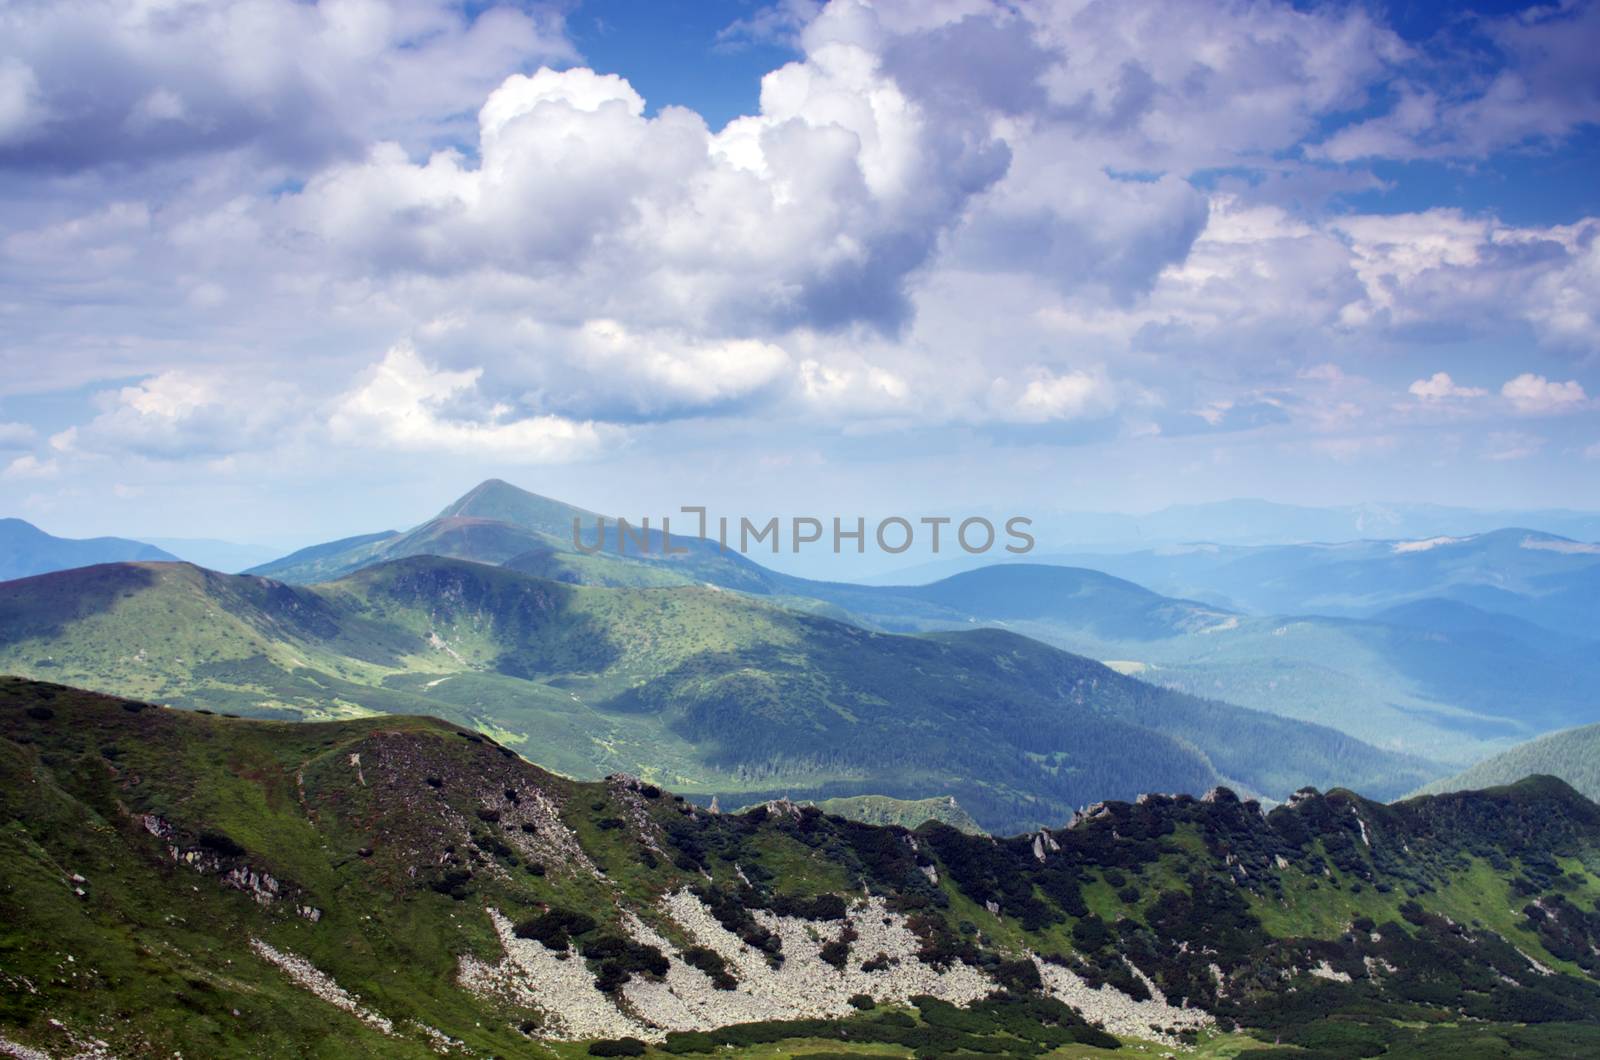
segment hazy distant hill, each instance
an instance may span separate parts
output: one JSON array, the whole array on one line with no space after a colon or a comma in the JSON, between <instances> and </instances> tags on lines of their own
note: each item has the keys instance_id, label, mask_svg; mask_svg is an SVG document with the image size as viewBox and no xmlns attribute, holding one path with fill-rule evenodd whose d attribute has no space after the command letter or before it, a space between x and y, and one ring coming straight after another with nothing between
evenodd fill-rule
<instances>
[{"instance_id":1,"label":"hazy distant hill","mask_svg":"<svg viewBox=\"0 0 1600 1060\"><path fill-rule=\"evenodd\" d=\"M1600 637L1600 545L1531 530L1510 528L1463 537L1345 541L1338 543L1250 547L1209 544L1183 545L1123 554L1076 553L1041 556L1037 562L1090 567L1138 582L1164 594L1189 597L1259 614L1316 614L1366 618L1403 604L1433 599L1450 600L1542 625L1559 634Z\"/></svg>"},{"instance_id":2,"label":"hazy distant hill","mask_svg":"<svg viewBox=\"0 0 1600 1060\"><path fill-rule=\"evenodd\" d=\"M1420 793L1436 793L1458 791L1510 783L1533 774L1557 776L1591 799L1600 799L1600 723L1545 735L1481 762L1454 776L1433 782L1420 789Z\"/></svg>"},{"instance_id":3,"label":"hazy distant hill","mask_svg":"<svg viewBox=\"0 0 1600 1060\"><path fill-rule=\"evenodd\" d=\"M142 542L113 537L74 539L55 537L19 518L0 518L0 581L98 563L128 561L153 561L172 560L177 558L161 549Z\"/></svg>"},{"instance_id":4,"label":"hazy distant hill","mask_svg":"<svg viewBox=\"0 0 1600 1060\"><path fill-rule=\"evenodd\" d=\"M148 539L150 543L169 552L177 559L211 569L233 573L273 560L280 555L280 550L254 544L247 544L208 538L177 538L155 537Z\"/></svg>"},{"instance_id":5,"label":"hazy distant hill","mask_svg":"<svg viewBox=\"0 0 1600 1060\"><path fill-rule=\"evenodd\" d=\"M1281 798L1303 784L1348 784L1386 795L1409 790L1436 772L1417 760L1378 750L1332 730L1180 694L1124 677L1093 661L996 629L899 637L773 606L756 598L710 588L591 588L551 582L502 568L435 557L414 557L365 568L340 581L309 587L161 564L99 566L0 584L0 670L66 681L99 690L260 716L327 718L377 711L442 714L496 733L541 764L578 777L625 771L690 791L759 797L821 798L869 793L912 799L952 793L984 826L999 829L1062 818L1087 801L1176 788L1202 789L1224 781Z\"/></svg>"}]
</instances>

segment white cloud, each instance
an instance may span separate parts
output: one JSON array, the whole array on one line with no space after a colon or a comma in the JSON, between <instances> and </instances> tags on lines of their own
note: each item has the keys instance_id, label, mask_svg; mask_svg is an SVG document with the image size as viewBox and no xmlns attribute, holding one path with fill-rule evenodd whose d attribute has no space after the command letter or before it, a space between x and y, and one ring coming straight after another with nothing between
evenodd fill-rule
<instances>
[{"instance_id":1,"label":"white cloud","mask_svg":"<svg viewBox=\"0 0 1600 1060\"><path fill-rule=\"evenodd\" d=\"M1395 91L1396 102L1386 113L1340 128L1311 152L1340 163L1363 158L1477 158L1511 146L1560 141L1585 124L1600 121L1600 94L1592 77L1593 43L1600 31L1600 5L1583 2L1563 2L1529 7L1500 18L1475 18L1451 28L1478 34L1480 39L1431 64L1434 80L1447 88L1424 87L1425 74L1404 77ZM1497 55L1499 69L1484 60Z\"/></svg>"},{"instance_id":2,"label":"white cloud","mask_svg":"<svg viewBox=\"0 0 1600 1060\"><path fill-rule=\"evenodd\" d=\"M1600 460L1600 442L1595 442L1584 449L1583 454L1586 460Z\"/></svg>"},{"instance_id":3,"label":"white cloud","mask_svg":"<svg viewBox=\"0 0 1600 1060\"><path fill-rule=\"evenodd\" d=\"M594 454L606 444L622 440L618 429L549 415L515 416L512 409L496 403L476 418L456 418L447 414L452 404L473 401L481 369L451 372L433 369L408 345L391 348L359 385L340 400L330 419L331 434L338 440L410 451L433 451L513 460L531 464L563 462Z\"/></svg>"},{"instance_id":4,"label":"white cloud","mask_svg":"<svg viewBox=\"0 0 1600 1060\"><path fill-rule=\"evenodd\" d=\"M1016 393L1014 387L1003 380L999 381L996 388L1008 408L1006 417L1022 422L1039 423L1103 415L1115 405L1115 390L1102 373L1078 370L1056 373L1039 369Z\"/></svg>"},{"instance_id":5,"label":"white cloud","mask_svg":"<svg viewBox=\"0 0 1600 1060\"><path fill-rule=\"evenodd\" d=\"M37 431L31 426L27 424L14 422L0 422L0 450L23 448L32 444L37 435Z\"/></svg>"},{"instance_id":6,"label":"white cloud","mask_svg":"<svg viewBox=\"0 0 1600 1060\"><path fill-rule=\"evenodd\" d=\"M1080 423L1084 429L1019 432L1048 438L1291 430L1354 457L1344 434L1419 431L1474 417L1585 409L1590 361L1563 373L1556 358L1587 355L1600 338L1600 220L1508 225L1487 209L1368 213L1326 208L1330 193L1378 184L1353 168L1301 162L1300 146L1347 112L1369 112L1397 71L1419 73L1431 62L1354 6L1156 2L998 5L975 1L790 4L770 24L794 39L799 59L767 74L756 111L716 130L685 108L650 106L623 76L562 65L558 18L421 0L406 5L260 2L257 50L237 45L242 6L227 2L170 7L171 40L160 37L148 7L108 30L109 69L128 75L116 94L89 79L77 124L31 124L61 102L62 66L34 60L44 23L77 42L110 0L0 10L0 116L27 68L30 156L0 158L25 195L0 206L4 393L114 386L57 455L64 470L107 455L249 462L294 436L357 454L394 448L571 459L626 439L639 422L747 419L791 440L816 422L882 433L955 424ZM1465 340L1546 347L1547 392L1505 391L1498 401L1436 369ZM1418 129L1462 101L1409 86L1401 103ZM46 161L74 176L43 178L27 167Z\"/></svg>"},{"instance_id":7,"label":"white cloud","mask_svg":"<svg viewBox=\"0 0 1600 1060\"><path fill-rule=\"evenodd\" d=\"M556 6L492 6L477 12L446 0L383 2L252 0L132 4L111 0L63 0L59 3L13 4L0 8L0 162L81 170L107 163L155 163L174 158L249 149L269 163L299 167L347 153L374 136L424 142L452 124L455 115L477 103L496 81L529 61L575 58Z\"/></svg>"},{"instance_id":8,"label":"white cloud","mask_svg":"<svg viewBox=\"0 0 1600 1060\"><path fill-rule=\"evenodd\" d=\"M179 460L195 457L215 457L269 446L302 415L297 392L286 384L227 373L172 370L149 377L136 384L96 395L101 411L88 423L64 430L51 438L51 446L59 452L109 455L132 454L159 460Z\"/></svg>"},{"instance_id":9,"label":"white cloud","mask_svg":"<svg viewBox=\"0 0 1600 1060\"><path fill-rule=\"evenodd\" d=\"M596 320L587 322L579 331L578 348L586 369L594 375L638 383L632 403L641 412L669 411L679 407L702 407L744 397L771 385L790 370L790 356L778 345L751 339L697 342L678 336L636 334L615 320Z\"/></svg>"},{"instance_id":10,"label":"white cloud","mask_svg":"<svg viewBox=\"0 0 1600 1060\"><path fill-rule=\"evenodd\" d=\"M807 403L830 413L878 414L910 411L911 390L906 380L893 372L860 359L836 358L830 363L808 358L799 364L799 387L801 395Z\"/></svg>"},{"instance_id":11,"label":"white cloud","mask_svg":"<svg viewBox=\"0 0 1600 1060\"><path fill-rule=\"evenodd\" d=\"M26 64L13 56L0 56L0 147L23 140L45 117L40 103L38 82L33 70Z\"/></svg>"},{"instance_id":12,"label":"white cloud","mask_svg":"<svg viewBox=\"0 0 1600 1060\"><path fill-rule=\"evenodd\" d=\"M51 478L57 475L60 467L55 459L41 460L33 454L26 454L12 460L0 474L0 478L18 480Z\"/></svg>"},{"instance_id":13,"label":"white cloud","mask_svg":"<svg viewBox=\"0 0 1600 1060\"><path fill-rule=\"evenodd\" d=\"M1582 407L1587 401L1587 396L1582 386L1576 380L1553 382L1540 375L1524 373L1504 383L1500 391L1518 413L1539 415L1567 412Z\"/></svg>"},{"instance_id":14,"label":"white cloud","mask_svg":"<svg viewBox=\"0 0 1600 1060\"><path fill-rule=\"evenodd\" d=\"M1408 393L1426 402L1436 402L1454 399L1466 399L1487 396L1487 389L1457 385L1449 374L1441 371L1426 379L1419 379L1410 384Z\"/></svg>"},{"instance_id":15,"label":"white cloud","mask_svg":"<svg viewBox=\"0 0 1600 1060\"><path fill-rule=\"evenodd\" d=\"M695 113L671 106L648 118L641 98L624 79L580 69L511 77L491 94L479 113L479 159L475 166L456 152L442 152L417 165L397 145L379 145L363 163L331 167L285 204L285 222L316 233L356 276L390 271L426 276L500 271L525 280L528 295L556 317L660 320L704 330L779 330L799 323L833 327L857 321L896 327L907 311L901 285L927 259L968 198L1000 174L1005 154L987 139L947 135L884 75L873 52L847 43L827 43L763 79L760 114L737 119L715 135Z\"/></svg>"}]
</instances>

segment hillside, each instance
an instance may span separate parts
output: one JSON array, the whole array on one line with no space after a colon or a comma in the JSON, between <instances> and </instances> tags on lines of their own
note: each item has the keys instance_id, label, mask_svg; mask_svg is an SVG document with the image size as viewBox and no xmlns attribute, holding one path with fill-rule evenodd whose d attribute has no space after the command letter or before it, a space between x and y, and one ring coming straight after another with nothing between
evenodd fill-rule
<instances>
[{"instance_id":1,"label":"hillside","mask_svg":"<svg viewBox=\"0 0 1600 1060\"><path fill-rule=\"evenodd\" d=\"M998 629L899 637L711 588L597 588L552 582L495 566L417 556L364 569L338 582L308 588L163 564L101 566L0 584L0 670L176 704L264 717L339 718L373 712L436 713L494 734L540 764L580 778L624 771L734 805L779 795L815 799L871 793L909 799L952 794L986 829L1007 830L1062 819L1087 802L1173 788L1199 790L1224 782L1279 798L1305 783L1357 785L1382 794L1399 794L1437 775L1427 764L1372 748L1328 729L1155 688L1088 660Z\"/></svg>"},{"instance_id":2,"label":"hillside","mask_svg":"<svg viewBox=\"0 0 1600 1060\"><path fill-rule=\"evenodd\" d=\"M782 580L733 552L724 552L714 543L687 536L696 525L686 517L673 531L673 554L667 554L658 519L644 536L643 550L633 536L620 543L616 520L608 520L603 536L597 532L599 515L492 479L479 484L430 519L407 531L366 535L308 548L245 572L298 584L310 584L349 575L367 566L413 556L430 555L506 565L547 578L579 584L625 586L713 584L764 595L778 592ZM598 550L586 553L573 545L573 521L579 522L583 544Z\"/></svg>"},{"instance_id":3,"label":"hillside","mask_svg":"<svg viewBox=\"0 0 1600 1060\"><path fill-rule=\"evenodd\" d=\"M782 801L719 817L627 776L579 784L538 769L480 733L420 716L292 725L178 711L37 683L0 678L0 923L0 1043L17 1055L377 1057L557 1055L632 1055L835 1055L1093 1057L1123 1042L1167 1051L1190 1042L1216 1057L1277 1040L1259 1057L1319 1060L1356 1055L1572 1057L1600 1050L1599 808L1553 779L1385 806L1346 792L1304 793L1268 814L1226 791L1099 804L1061 826L999 841L931 823L916 830L870 827Z\"/></svg>"},{"instance_id":4,"label":"hillside","mask_svg":"<svg viewBox=\"0 0 1600 1060\"><path fill-rule=\"evenodd\" d=\"M0 581L100 563L130 561L172 561L177 557L150 544L114 537L75 539L56 537L23 520L15 518L0 518Z\"/></svg>"},{"instance_id":5,"label":"hillside","mask_svg":"<svg viewBox=\"0 0 1600 1060\"><path fill-rule=\"evenodd\" d=\"M1019 632L1176 690L1332 727L1357 739L1458 768L1543 732L1596 720L1591 690L1600 679L1599 623L1579 621L1563 632L1465 598L1489 593L1549 616L1578 614L1600 591L1582 580L1586 571L1600 572L1587 546L1527 530L1425 542L1373 541L1249 548L1207 545L1071 558L1076 565L995 563L921 586L873 586L803 579L771 571L714 543L682 537L693 525L677 525L673 541L688 553L664 558L656 532L650 555L618 554L614 521L598 554L582 554L571 546L571 519L580 518L589 543L598 515L490 479L412 531L305 550L256 572L300 584L325 580L400 556L435 554L488 562L570 584L627 587L713 585L876 630L907 633L992 626Z\"/></svg>"},{"instance_id":6,"label":"hillside","mask_svg":"<svg viewBox=\"0 0 1600 1060\"><path fill-rule=\"evenodd\" d=\"M1591 799L1600 799L1600 723L1545 735L1481 762L1454 776L1435 781L1423 787L1421 793L1442 793L1511 783L1532 774L1546 774L1558 777Z\"/></svg>"},{"instance_id":7,"label":"hillside","mask_svg":"<svg viewBox=\"0 0 1600 1060\"><path fill-rule=\"evenodd\" d=\"M867 824L913 828L930 821L944 824L969 834L981 834L983 830L953 797L906 800L892 799L882 796L867 795L823 800L816 804L823 812Z\"/></svg>"},{"instance_id":8,"label":"hillside","mask_svg":"<svg viewBox=\"0 0 1600 1060\"><path fill-rule=\"evenodd\" d=\"M976 625L996 625L1092 658L1117 661L1119 668L1166 687L1331 726L1370 743L1461 765L1547 730L1593 719L1597 715L1592 690L1600 680L1600 654L1520 620L1441 599L1399 606L1373 620L1315 616L1257 616L1157 594L1130 582L1088 569L1003 563L917 587L819 587L843 606L881 626L908 629L970 628ZM901 609L905 600L924 610Z\"/></svg>"}]
</instances>

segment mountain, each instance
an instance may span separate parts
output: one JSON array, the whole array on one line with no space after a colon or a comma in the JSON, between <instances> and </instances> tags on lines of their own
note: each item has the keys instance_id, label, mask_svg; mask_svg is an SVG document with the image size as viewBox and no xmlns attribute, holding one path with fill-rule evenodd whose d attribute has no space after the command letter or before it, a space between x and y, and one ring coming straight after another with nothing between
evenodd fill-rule
<instances>
[{"instance_id":1,"label":"mountain","mask_svg":"<svg viewBox=\"0 0 1600 1060\"><path fill-rule=\"evenodd\" d=\"M23 520L15 518L0 518L0 581L99 563L130 561L159 561L176 559L173 555L149 544L115 537L76 539L55 537Z\"/></svg>"},{"instance_id":2,"label":"mountain","mask_svg":"<svg viewBox=\"0 0 1600 1060\"><path fill-rule=\"evenodd\" d=\"M1380 793L1406 792L1440 772L1426 762L1373 748L1329 729L1162 689L1119 674L1098 663L998 629L893 636L712 587L601 588L553 582L499 567L434 557L414 557L373 566L314 588L165 564L106 565L0 584L0 671L57 679L107 692L263 717L336 718L371 712L436 713L494 734L548 768L584 778L624 771L733 804L782 795L812 799L871 793L905 799L953 794L984 827L1000 831L1061 818L1095 799L1226 783L1279 798L1303 784L1355 784Z\"/></svg>"},{"instance_id":3,"label":"mountain","mask_svg":"<svg viewBox=\"0 0 1600 1060\"><path fill-rule=\"evenodd\" d=\"M431 718L382 716L295 725L172 710L36 682L0 678L0 955L0 1048L13 1055L277 1057L756 1055L1080 1056L1201 1047L1202 1055L1329 1060L1360 1055L1569 1057L1600 1052L1600 809L1554 778L1385 806L1346 791L1304 792L1267 814L1227 790L1099 804L1051 828L1000 840L929 822L914 831L861 824L777 800L740 815L713 815L654 785L621 775L581 784L536 768L484 734Z\"/></svg>"},{"instance_id":4,"label":"mountain","mask_svg":"<svg viewBox=\"0 0 1600 1060\"><path fill-rule=\"evenodd\" d=\"M712 584L760 595L781 593L785 579L714 543L689 536L685 531L698 528L686 521L672 531L672 553L668 553L661 526L632 526L624 540L616 519L608 519L602 534L597 514L523 490L493 478L478 485L429 520L408 531L365 535L305 549L245 572L303 585L338 578L375 564L413 556L430 555L503 565L542 577L575 584L641 586ZM574 521L578 526L586 551L574 545Z\"/></svg>"},{"instance_id":5,"label":"mountain","mask_svg":"<svg viewBox=\"0 0 1600 1060\"><path fill-rule=\"evenodd\" d=\"M1439 598L1521 618L1558 635L1596 636L1600 619L1600 545L1531 530L1507 528L1472 535L1252 547L1205 544L1178 545L1124 554L1056 554L1035 559L1056 565L1087 566L1138 582L1164 594L1191 597L1252 613L1369 617L1407 603Z\"/></svg>"},{"instance_id":6,"label":"mountain","mask_svg":"<svg viewBox=\"0 0 1600 1060\"><path fill-rule=\"evenodd\" d=\"M1056 511L1036 520L1046 533L1040 540L1048 547L1071 544L1111 546L1123 552L1130 542L1151 546L1203 541L1234 545L1276 545L1288 542L1319 542L1364 539L1425 539L1443 536L1461 537L1481 534L1509 526L1530 526L1543 533L1592 540L1600 539L1600 513L1562 509L1482 510L1423 504L1368 504L1328 507L1289 505L1254 499L1239 499L1216 502L1169 506L1145 515Z\"/></svg>"},{"instance_id":7,"label":"mountain","mask_svg":"<svg viewBox=\"0 0 1600 1060\"><path fill-rule=\"evenodd\" d=\"M1087 566L1001 562L919 586L873 586L810 580L771 571L709 541L673 536L686 555L664 556L658 527L647 555L619 551L614 520L598 553L582 554L572 544L571 521L578 518L590 542L599 516L490 479L411 532L324 546L258 569L259 573L306 584L401 556L436 554L494 563L556 581L603 586L713 585L878 630L910 633L1001 626L1169 687L1336 728L1367 743L1460 766L1548 730L1596 719L1591 689L1600 677L1600 659L1581 613L1600 597L1600 585L1586 598L1582 574L1596 559L1584 545L1529 531L1505 531L1462 541L1384 542L1254 548L1211 545L1071 558ZM1547 621L1573 619L1568 632L1556 632L1527 619L1438 594L1480 592L1522 599ZM1500 618L1442 629L1439 608L1471 608Z\"/></svg>"},{"instance_id":8,"label":"mountain","mask_svg":"<svg viewBox=\"0 0 1600 1060\"><path fill-rule=\"evenodd\" d=\"M932 798L917 800L902 800L873 795L864 795L823 800L815 805L825 813L868 824L913 828L930 821L944 824L968 834L982 834L983 830L953 797Z\"/></svg>"},{"instance_id":9,"label":"mountain","mask_svg":"<svg viewBox=\"0 0 1600 1060\"><path fill-rule=\"evenodd\" d=\"M816 592L880 627L909 630L999 626L1102 661L1156 684L1330 726L1378 745L1462 765L1543 731L1592 720L1597 716L1592 690L1600 679L1600 654L1576 638L1559 636L1529 622L1450 601L1428 600L1399 606L1368 620L1309 615L1258 616L1200 602L1164 596L1119 578L1087 569L1030 564L997 564L918 587L842 587L819 584L792 592Z\"/></svg>"},{"instance_id":10,"label":"mountain","mask_svg":"<svg viewBox=\"0 0 1600 1060\"><path fill-rule=\"evenodd\" d=\"M1441 793L1508 783L1532 774L1546 774L1558 777L1591 799L1600 799L1600 723L1545 735L1481 762L1454 776L1432 782L1421 789L1421 793Z\"/></svg>"}]
</instances>

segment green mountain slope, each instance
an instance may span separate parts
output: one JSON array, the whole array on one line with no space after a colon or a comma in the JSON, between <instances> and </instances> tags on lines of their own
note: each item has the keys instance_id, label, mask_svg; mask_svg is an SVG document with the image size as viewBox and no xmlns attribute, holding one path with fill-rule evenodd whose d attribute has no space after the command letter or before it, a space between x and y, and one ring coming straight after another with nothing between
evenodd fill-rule
<instances>
[{"instance_id":1,"label":"green mountain slope","mask_svg":"<svg viewBox=\"0 0 1600 1060\"><path fill-rule=\"evenodd\" d=\"M624 586L712 584L765 596L783 591L784 579L713 543L688 536L698 525L685 517L672 532L672 552L668 553L659 522L648 529L632 525L624 538L615 519L607 520L602 534L597 514L522 490L493 478L478 485L431 519L408 531L353 538L312 547L246 572L302 585L334 579L375 564L418 555L432 555L506 565L555 580L581 584ZM578 521L583 549L574 545L573 522Z\"/></svg>"},{"instance_id":2,"label":"green mountain slope","mask_svg":"<svg viewBox=\"0 0 1600 1060\"><path fill-rule=\"evenodd\" d=\"M0 518L0 581L99 563L130 561L172 561L177 557L150 544L114 537L75 539L55 537L23 520L15 518Z\"/></svg>"},{"instance_id":3,"label":"green mountain slope","mask_svg":"<svg viewBox=\"0 0 1600 1060\"><path fill-rule=\"evenodd\" d=\"M602 586L714 585L880 630L903 633L999 626L1102 661L1167 687L1331 727L1387 749L1461 766L1545 731L1595 720L1591 689L1600 678L1593 621L1561 634L1476 597L1498 593L1548 615L1581 614L1586 600L1600 599L1600 564L1587 546L1531 531L1510 531L1426 543L1380 542L1259 548L1204 546L1075 558L1096 570L1040 564L995 564L923 586L871 586L809 580L770 571L711 542L686 539L689 520L678 526L673 541L688 553L664 557L658 527L646 556L632 544L620 555L614 521L595 555L573 549L570 521L581 519L586 542L593 542L597 515L491 480L473 489L429 522L407 533L273 563L257 571L292 582L317 582L403 555L436 554L496 563L552 580ZM1261 615L1206 601L1234 599L1277 613ZM1174 595L1168 597L1115 575L1137 578Z\"/></svg>"},{"instance_id":4,"label":"green mountain slope","mask_svg":"<svg viewBox=\"0 0 1600 1060\"><path fill-rule=\"evenodd\" d=\"M207 572L185 565L111 565L0 584L0 669L117 693L256 716L335 718L374 712L437 713L496 734L542 765L584 778L625 770L688 792L723 795L730 805L781 795L816 799L870 793L907 799L952 793L988 829L1009 829L1057 819L1096 799L1226 783L1281 797L1303 784L1348 783L1396 795L1430 778L1429 765L1372 748L1327 729L1152 687L1079 657L998 629L908 637L879 633L713 588L622 589L572 586L482 564L418 556L373 567L316 588Z\"/></svg>"},{"instance_id":5,"label":"green mountain slope","mask_svg":"<svg viewBox=\"0 0 1600 1060\"><path fill-rule=\"evenodd\" d=\"M1123 668L1157 684L1324 724L1388 748L1462 764L1543 731L1596 717L1592 689L1600 679L1600 656L1575 639L1561 638L1519 620L1446 601L1405 605L1375 621L1314 615L1258 617L1164 596L1093 570L1010 563L983 568L922 587L862 590L847 602L879 624L896 624L895 600L907 598L951 609L945 616L917 615L897 624L905 628L968 628L977 624L997 624L1079 654L1130 664Z\"/></svg>"},{"instance_id":6,"label":"green mountain slope","mask_svg":"<svg viewBox=\"0 0 1600 1060\"><path fill-rule=\"evenodd\" d=\"M931 823L915 831L867 826L781 801L719 817L629 777L577 784L536 768L481 734L427 717L382 717L301 725L169 710L41 683L0 680L0 977L0 1043L60 1055L283 1057L565 1056L630 1055L1098 1056L1123 1040L1165 1052L1194 1041L1211 1057L1281 1041L1262 1057L1439 1056L1574 1057L1600 1049L1600 809L1554 779L1386 806L1343 792L1305 793L1269 814L1227 792L1099 804L1064 826L999 841Z\"/></svg>"},{"instance_id":7,"label":"green mountain slope","mask_svg":"<svg viewBox=\"0 0 1600 1060\"><path fill-rule=\"evenodd\" d=\"M970 834L981 834L983 830L953 797L908 800L892 799L884 796L867 795L823 800L816 804L823 812L867 824L878 825L894 825L913 829L927 822L937 822Z\"/></svg>"},{"instance_id":8,"label":"green mountain slope","mask_svg":"<svg viewBox=\"0 0 1600 1060\"><path fill-rule=\"evenodd\" d=\"M1546 774L1558 777L1591 799L1600 799L1600 723L1545 735L1481 762L1454 776L1435 781L1423 787L1420 793L1440 793L1512 783L1523 777L1535 774Z\"/></svg>"}]
</instances>

